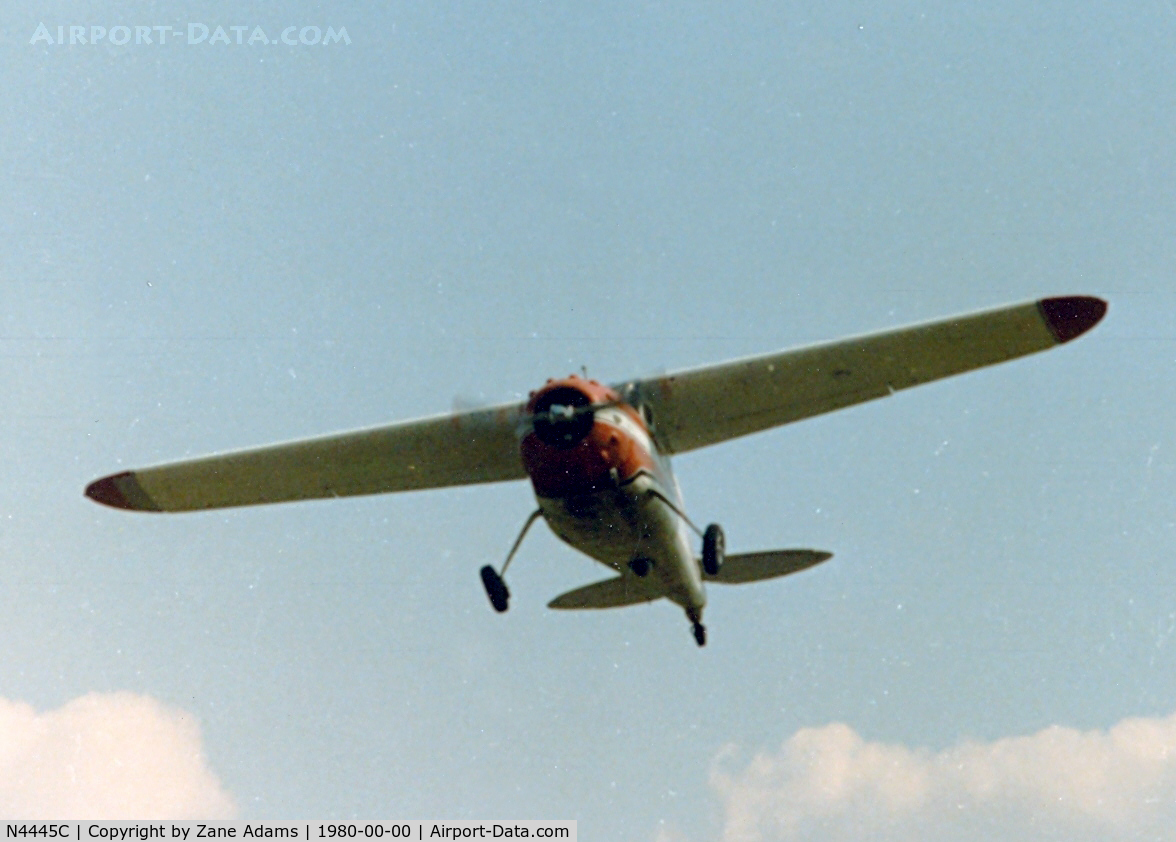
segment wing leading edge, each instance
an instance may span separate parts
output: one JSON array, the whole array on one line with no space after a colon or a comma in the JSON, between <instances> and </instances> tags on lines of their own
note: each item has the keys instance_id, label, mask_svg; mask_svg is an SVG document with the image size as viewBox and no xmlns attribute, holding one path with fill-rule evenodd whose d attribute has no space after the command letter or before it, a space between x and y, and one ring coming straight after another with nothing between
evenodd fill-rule
<instances>
[{"instance_id":1,"label":"wing leading edge","mask_svg":"<svg viewBox=\"0 0 1176 842\"><path fill-rule=\"evenodd\" d=\"M114 507L147 511L184 511L420 489L526 478L518 447L517 429L523 418L521 403L418 420L389 426L191 460L113 475L97 480L85 490L88 497Z\"/></svg>"},{"instance_id":2,"label":"wing leading edge","mask_svg":"<svg viewBox=\"0 0 1176 842\"><path fill-rule=\"evenodd\" d=\"M893 392L1054 347L1082 335L1103 318L1107 304L1089 295L1046 299L875 334L683 371L619 386L621 392L651 409L657 437L666 453L684 452L885 396Z\"/></svg>"}]
</instances>

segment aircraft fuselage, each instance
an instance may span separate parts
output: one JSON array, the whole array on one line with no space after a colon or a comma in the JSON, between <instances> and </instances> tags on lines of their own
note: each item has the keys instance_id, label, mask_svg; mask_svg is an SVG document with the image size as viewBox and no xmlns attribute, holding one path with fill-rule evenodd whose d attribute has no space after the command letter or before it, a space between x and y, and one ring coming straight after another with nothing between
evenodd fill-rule
<instances>
[{"instance_id":1,"label":"aircraft fuselage","mask_svg":"<svg viewBox=\"0 0 1176 842\"><path fill-rule=\"evenodd\" d=\"M553 532L566 543L625 576L655 577L661 592L684 609L692 622L699 623L706 599L700 569L683 513L682 498L667 456L661 453L641 411L624 402L613 389L575 375L550 382L532 394L526 410L535 421L520 443L522 459L530 477L540 509Z\"/></svg>"}]
</instances>

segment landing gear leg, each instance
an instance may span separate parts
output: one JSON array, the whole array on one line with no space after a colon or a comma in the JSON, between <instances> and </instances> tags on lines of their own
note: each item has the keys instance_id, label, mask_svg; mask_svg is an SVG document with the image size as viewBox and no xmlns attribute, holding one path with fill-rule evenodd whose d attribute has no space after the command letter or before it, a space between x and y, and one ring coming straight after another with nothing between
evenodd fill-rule
<instances>
[{"instance_id":1,"label":"landing gear leg","mask_svg":"<svg viewBox=\"0 0 1176 842\"><path fill-rule=\"evenodd\" d=\"M700 531L681 509L676 506L672 501L656 490L650 490L649 494L655 497L661 501L697 534L703 539L702 563L704 572L711 577L717 576L725 559L725 538L722 528L717 524L710 524L704 532Z\"/></svg>"},{"instance_id":2,"label":"landing gear leg","mask_svg":"<svg viewBox=\"0 0 1176 842\"><path fill-rule=\"evenodd\" d=\"M508 608L510 594L503 577L529 529L536 519L543 513L538 508L528 518L510 551L500 573L495 571L489 564L481 568L480 575L488 597L495 611L501 613L505 612Z\"/></svg>"}]
</instances>

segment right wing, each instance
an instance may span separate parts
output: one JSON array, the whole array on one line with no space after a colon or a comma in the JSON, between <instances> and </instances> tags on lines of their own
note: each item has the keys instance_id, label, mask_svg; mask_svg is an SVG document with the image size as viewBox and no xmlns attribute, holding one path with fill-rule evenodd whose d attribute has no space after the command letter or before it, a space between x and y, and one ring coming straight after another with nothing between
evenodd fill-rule
<instances>
[{"instance_id":1,"label":"right wing","mask_svg":"<svg viewBox=\"0 0 1176 842\"><path fill-rule=\"evenodd\" d=\"M1052 298L895 330L693 369L617 386L630 402L643 405L650 413L655 435L666 453L683 452L885 396L899 390L1051 348L1075 338L1094 326L1105 315L1106 303L1095 297Z\"/></svg>"},{"instance_id":2,"label":"right wing","mask_svg":"<svg viewBox=\"0 0 1176 842\"><path fill-rule=\"evenodd\" d=\"M411 421L388 426L184 461L109 476L90 483L85 494L98 502L120 508L150 511L185 511L309 499L380 493L519 479L527 477L519 453L518 432L523 421L523 404L509 405Z\"/></svg>"}]
</instances>

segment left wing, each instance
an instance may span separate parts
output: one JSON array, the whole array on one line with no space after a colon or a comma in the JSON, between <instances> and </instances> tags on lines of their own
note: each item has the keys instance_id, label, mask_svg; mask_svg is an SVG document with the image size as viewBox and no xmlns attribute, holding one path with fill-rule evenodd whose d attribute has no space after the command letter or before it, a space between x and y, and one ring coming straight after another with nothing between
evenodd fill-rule
<instances>
[{"instance_id":1,"label":"left wing","mask_svg":"<svg viewBox=\"0 0 1176 842\"><path fill-rule=\"evenodd\" d=\"M108 476L89 484L85 494L98 502L120 508L149 511L186 511L287 501L357 495L519 479L527 477L519 453L517 432L523 421L523 404L509 405L417 420L371 429L180 462Z\"/></svg>"},{"instance_id":2,"label":"left wing","mask_svg":"<svg viewBox=\"0 0 1176 842\"><path fill-rule=\"evenodd\" d=\"M693 369L616 386L629 402L643 405L652 419L654 434L666 453L683 452L885 396L899 390L1051 348L1085 333L1105 315L1106 302L1092 296L1074 296L1046 299L838 341Z\"/></svg>"}]
</instances>

